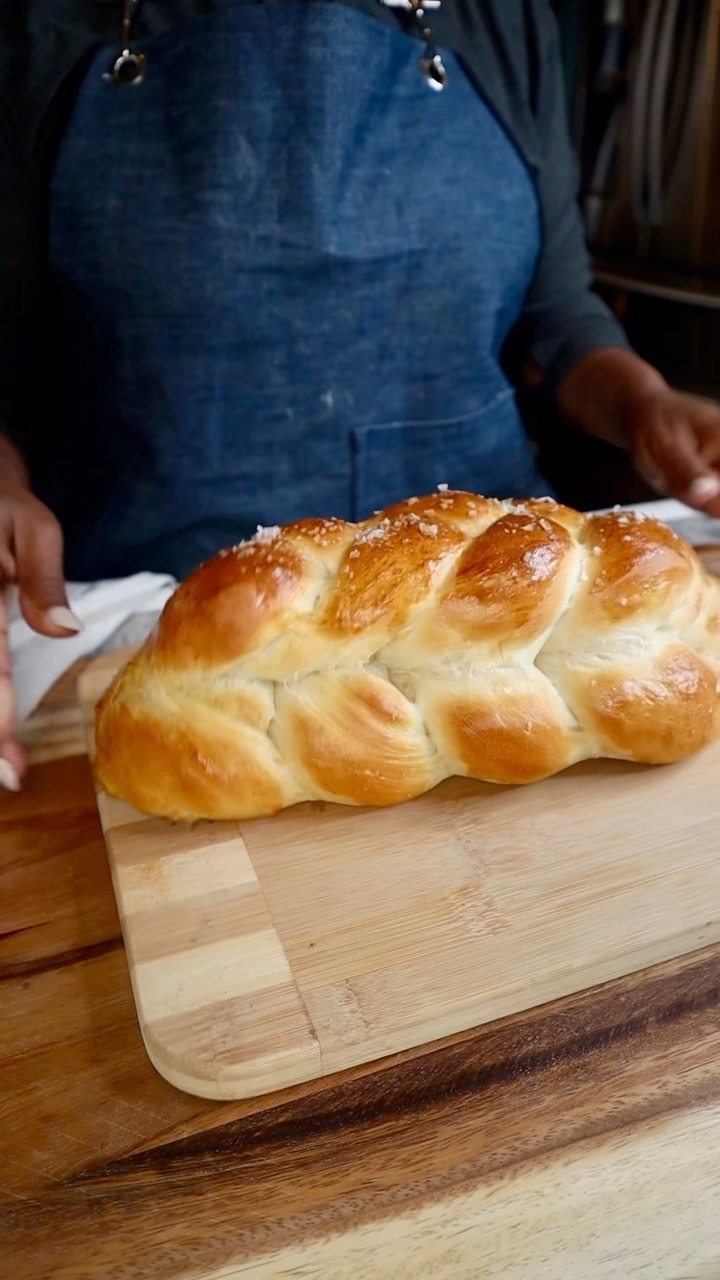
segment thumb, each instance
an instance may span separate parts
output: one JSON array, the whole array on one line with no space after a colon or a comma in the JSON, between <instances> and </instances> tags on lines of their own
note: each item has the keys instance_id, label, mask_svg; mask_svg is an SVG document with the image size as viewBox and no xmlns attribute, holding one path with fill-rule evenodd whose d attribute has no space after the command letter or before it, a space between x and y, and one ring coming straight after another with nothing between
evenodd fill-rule
<instances>
[{"instance_id":1,"label":"thumb","mask_svg":"<svg viewBox=\"0 0 720 1280\"><path fill-rule=\"evenodd\" d=\"M26 621L32 629L48 636L62 636L82 630L82 624L71 611L67 598L63 567L63 538L59 524L51 513L38 502L17 518L14 532L16 575L21 610Z\"/></svg>"},{"instance_id":2,"label":"thumb","mask_svg":"<svg viewBox=\"0 0 720 1280\"><path fill-rule=\"evenodd\" d=\"M653 423L652 429L639 443L637 453L638 467L653 486L695 507L702 506L716 499L720 493L720 476L702 455L692 425L686 420L677 418L670 423L660 420Z\"/></svg>"}]
</instances>

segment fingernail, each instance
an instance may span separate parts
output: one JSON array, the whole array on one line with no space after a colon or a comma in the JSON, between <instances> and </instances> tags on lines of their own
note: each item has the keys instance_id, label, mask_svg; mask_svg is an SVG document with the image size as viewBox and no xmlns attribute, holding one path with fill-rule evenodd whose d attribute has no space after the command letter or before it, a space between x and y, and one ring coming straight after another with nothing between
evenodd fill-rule
<instances>
[{"instance_id":1,"label":"fingernail","mask_svg":"<svg viewBox=\"0 0 720 1280\"><path fill-rule=\"evenodd\" d=\"M46 619L52 625L70 631L77 633L83 630L83 624L73 613L70 609L64 606L54 606L46 611Z\"/></svg>"},{"instance_id":2,"label":"fingernail","mask_svg":"<svg viewBox=\"0 0 720 1280\"><path fill-rule=\"evenodd\" d=\"M696 478L691 484L688 491L689 497L693 500L699 502L708 501L720 494L720 478L713 476L707 475Z\"/></svg>"},{"instance_id":3,"label":"fingernail","mask_svg":"<svg viewBox=\"0 0 720 1280\"><path fill-rule=\"evenodd\" d=\"M0 786L13 792L19 792L21 788L20 778L14 767L5 758L0 758Z\"/></svg>"}]
</instances>

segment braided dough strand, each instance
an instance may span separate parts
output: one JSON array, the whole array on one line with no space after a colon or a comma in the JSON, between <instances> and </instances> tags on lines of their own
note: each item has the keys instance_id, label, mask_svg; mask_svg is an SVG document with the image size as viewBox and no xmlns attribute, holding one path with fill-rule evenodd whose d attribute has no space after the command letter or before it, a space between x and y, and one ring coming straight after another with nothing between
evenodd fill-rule
<instances>
[{"instance_id":1,"label":"braided dough strand","mask_svg":"<svg viewBox=\"0 0 720 1280\"><path fill-rule=\"evenodd\" d=\"M96 772L101 787L146 812L176 819L260 817L309 799L379 807L407 801L454 774L507 785L534 782L588 758L611 757L660 765L689 756L720 736L720 583L709 576L691 548L660 522L623 511L588 517L548 500L499 502L463 492L442 492L398 504L359 524L312 518L267 530L202 564L177 588L148 641L117 676L98 706Z\"/></svg>"}]
</instances>

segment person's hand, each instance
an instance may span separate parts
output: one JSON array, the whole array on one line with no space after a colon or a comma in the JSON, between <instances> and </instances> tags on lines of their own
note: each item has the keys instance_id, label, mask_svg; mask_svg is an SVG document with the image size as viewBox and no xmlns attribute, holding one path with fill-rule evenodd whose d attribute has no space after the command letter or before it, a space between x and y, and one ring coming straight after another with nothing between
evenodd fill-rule
<instances>
[{"instance_id":1,"label":"person's hand","mask_svg":"<svg viewBox=\"0 0 720 1280\"><path fill-rule=\"evenodd\" d=\"M660 494L674 497L712 516L720 517L720 405L662 387L654 390L639 398L633 410L628 432L631 454L635 468L650 487Z\"/></svg>"},{"instance_id":2,"label":"person's hand","mask_svg":"<svg viewBox=\"0 0 720 1280\"><path fill-rule=\"evenodd\" d=\"M571 367L556 392L558 405L565 417L581 429L620 448L629 450L637 472L657 494L674 497L713 516L720 516L720 405L672 389L659 371L628 349L610 347L593 350Z\"/></svg>"},{"instance_id":3,"label":"person's hand","mask_svg":"<svg viewBox=\"0 0 720 1280\"><path fill-rule=\"evenodd\" d=\"M42 634L53 637L67 636L80 630L82 626L68 607L63 570L63 542L60 526L52 514L21 481L0 479L0 786L17 791L26 768L25 755L15 739L16 718L8 635L8 590L16 585L23 615L29 626Z\"/></svg>"}]
</instances>

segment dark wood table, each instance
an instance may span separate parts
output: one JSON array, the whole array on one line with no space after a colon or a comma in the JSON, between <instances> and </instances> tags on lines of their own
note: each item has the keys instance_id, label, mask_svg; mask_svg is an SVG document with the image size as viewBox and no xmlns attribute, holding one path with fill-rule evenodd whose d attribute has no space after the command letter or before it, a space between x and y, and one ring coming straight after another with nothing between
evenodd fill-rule
<instances>
[{"instance_id":1,"label":"dark wood table","mask_svg":"<svg viewBox=\"0 0 720 1280\"><path fill-rule=\"evenodd\" d=\"M75 669L56 687L26 728L34 765L22 795L0 795L0 977L2 984L0 1187L0 1255L11 1280L218 1280L233 1277L302 1277L315 1280L669 1280L720 1280L720 950L717 946L435 1046L253 1103L209 1103L175 1091L154 1072L141 1043L74 692Z\"/></svg>"}]
</instances>

